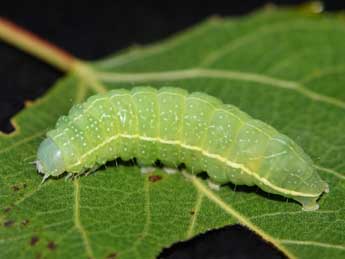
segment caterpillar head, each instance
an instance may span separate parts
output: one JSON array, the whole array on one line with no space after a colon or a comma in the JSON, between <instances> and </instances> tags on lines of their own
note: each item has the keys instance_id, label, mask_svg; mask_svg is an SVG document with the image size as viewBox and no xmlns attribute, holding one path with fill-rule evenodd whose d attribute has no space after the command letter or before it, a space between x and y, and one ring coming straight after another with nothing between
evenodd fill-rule
<instances>
[{"instance_id":1,"label":"caterpillar head","mask_svg":"<svg viewBox=\"0 0 345 259\"><path fill-rule=\"evenodd\" d=\"M61 174L65 171L65 167L61 151L55 143L48 137L40 144L37 154L36 166L39 173L44 174L43 183L48 177L53 176L57 176Z\"/></svg>"}]
</instances>

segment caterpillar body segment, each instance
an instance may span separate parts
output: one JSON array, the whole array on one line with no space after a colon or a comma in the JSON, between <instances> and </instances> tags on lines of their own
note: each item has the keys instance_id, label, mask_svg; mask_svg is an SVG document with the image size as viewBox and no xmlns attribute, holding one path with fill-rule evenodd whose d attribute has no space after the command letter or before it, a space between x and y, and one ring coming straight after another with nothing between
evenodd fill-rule
<instances>
[{"instance_id":1,"label":"caterpillar body segment","mask_svg":"<svg viewBox=\"0 0 345 259\"><path fill-rule=\"evenodd\" d=\"M179 88L165 87L158 90L150 87L137 87L130 90L120 89L90 97L85 103L74 106L67 116L60 117L55 129L48 132L38 151L37 167L39 172L44 174L45 178L59 175L66 171L72 173L78 174L101 165L108 161L120 157L125 160L136 158L140 166L151 166L157 159L168 167L177 167L181 162L185 164L189 172L194 173L206 171L214 183L223 184L229 182L240 185L256 185L265 191L294 199L302 204L305 210L313 210L318 208L316 201L322 193L328 191L328 185L319 176L313 167L313 162L296 143L264 122L256 120L232 105L224 104L218 99L209 95L197 92L189 94L184 90Z\"/></svg>"}]
</instances>

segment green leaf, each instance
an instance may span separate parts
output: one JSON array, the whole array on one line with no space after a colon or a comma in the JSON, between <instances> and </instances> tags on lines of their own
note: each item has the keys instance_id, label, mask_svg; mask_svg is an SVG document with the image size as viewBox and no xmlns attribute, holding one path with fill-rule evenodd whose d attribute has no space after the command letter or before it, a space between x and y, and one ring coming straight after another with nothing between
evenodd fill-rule
<instances>
[{"instance_id":1,"label":"green leaf","mask_svg":"<svg viewBox=\"0 0 345 259\"><path fill-rule=\"evenodd\" d=\"M14 118L16 131L8 136L1 134L0 142L0 258L103 258L107 257L126 258L155 258L163 248L209 230L237 223L244 224L292 258L345 258L345 119L345 47L345 24L342 17L333 15L309 15L287 10L265 10L241 19L212 18L166 41L144 48L132 48L122 54L91 63L58 81L44 97L28 107ZM314 159L319 174L330 184L330 193L322 196L319 211L303 212L299 204L285 198L267 194L255 188L234 187L230 185L223 186L219 192L210 191L201 178L186 177L181 174L169 175L158 169L151 174L143 175L137 166L122 165L117 167L112 164L88 176L72 181L52 179L41 185L42 178L30 162L34 161L37 148L47 130L53 127L59 116L66 114L73 104L84 101L86 97L98 91L121 87L130 88L135 85L178 86L193 91L202 91L221 98L224 102L234 104L251 115L272 125L295 140Z\"/></svg>"}]
</instances>

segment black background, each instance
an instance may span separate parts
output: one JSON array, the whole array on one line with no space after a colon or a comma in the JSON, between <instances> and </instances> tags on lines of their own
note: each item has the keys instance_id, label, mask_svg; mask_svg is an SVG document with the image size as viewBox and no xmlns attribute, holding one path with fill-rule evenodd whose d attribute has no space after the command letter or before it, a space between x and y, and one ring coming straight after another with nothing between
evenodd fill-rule
<instances>
[{"instance_id":1,"label":"black background","mask_svg":"<svg viewBox=\"0 0 345 259\"><path fill-rule=\"evenodd\" d=\"M277 5L293 5L305 2L296 0L266 1L252 0L214 2L216 1L187 1L181 2L164 0L155 2L139 1L76 1L70 0L46 1L0 1L0 15L5 17L45 38L82 59L97 59L134 44L145 44L159 40L196 23L214 14L225 16L243 15L272 2ZM0 42L0 130L6 132L13 130L9 118L22 109L25 100L32 100L42 95L62 73L35 59L24 53ZM161 253L161 258L177 259L190 258L224 259L229 258L285 258L281 254L250 231L238 225L218 230L199 236L188 242L175 244L172 248L166 249ZM330 11L345 10L345 0L324 1L325 10Z\"/></svg>"}]
</instances>

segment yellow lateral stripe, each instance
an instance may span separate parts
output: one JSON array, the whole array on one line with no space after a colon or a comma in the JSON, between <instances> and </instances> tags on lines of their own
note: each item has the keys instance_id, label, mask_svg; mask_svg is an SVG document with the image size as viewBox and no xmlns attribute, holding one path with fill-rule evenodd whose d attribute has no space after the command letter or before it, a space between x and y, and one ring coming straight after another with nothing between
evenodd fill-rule
<instances>
[{"instance_id":1,"label":"yellow lateral stripe","mask_svg":"<svg viewBox=\"0 0 345 259\"><path fill-rule=\"evenodd\" d=\"M278 191L278 192L294 196L313 197L317 197L320 195L316 194L304 193L290 190L276 186L265 178L261 177L254 172L253 172L242 164L236 163L225 158L219 155L210 153L207 151L199 147L189 145L177 140L165 140L160 138L146 137L138 135L118 134L109 138L87 152L82 155L81 156L76 163L73 164L68 168L72 168L79 165L83 163L86 158L99 149L113 141L119 138L136 139L144 141L153 142L157 142L163 144L176 145L189 150L197 151L207 157L215 159L223 163L232 168L240 169L244 172L258 180L260 182L274 190Z\"/></svg>"}]
</instances>

